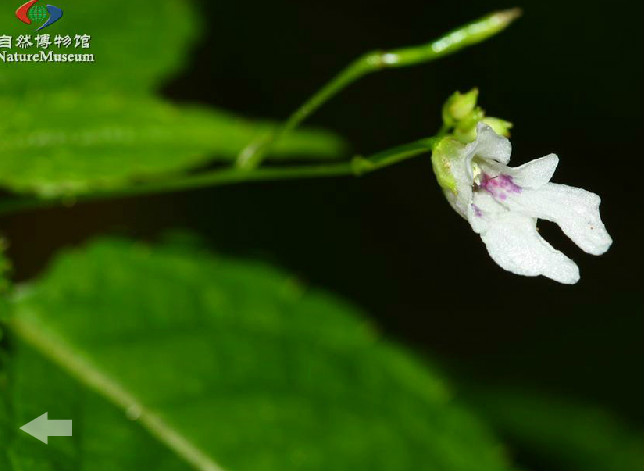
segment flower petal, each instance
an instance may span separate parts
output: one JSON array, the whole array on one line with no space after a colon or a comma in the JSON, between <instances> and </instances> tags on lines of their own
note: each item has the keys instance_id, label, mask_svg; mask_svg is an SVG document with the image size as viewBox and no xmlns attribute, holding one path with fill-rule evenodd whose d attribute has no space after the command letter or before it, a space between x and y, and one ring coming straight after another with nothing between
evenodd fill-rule
<instances>
[{"instance_id":1,"label":"flower petal","mask_svg":"<svg viewBox=\"0 0 644 471\"><path fill-rule=\"evenodd\" d=\"M495 200L490 194L482 192L474 192L472 195L472 199L468 209L467 218L474 232L480 234L488 230L490 224L501 215L508 212L507 208L499 204Z\"/></svg>"},{"instance_id":2,"label":"flower petal","mask_svg":"<svg viewBox=\"0 0 644 471\"><path fill-rule=\"evenodd\" d=\"M537 188L549 183L558 165L559 159L556 154L550 154L531 161L518 167L510 169L511 171L510 175L516 184L523 188Z\"/></svg>"},{"instance_id":3,"label":"flower petal","mask_svg":"<svg viewBox=\"0 0 644 471\"><path fill-rule=\"evenodd\" d=\"M579 271L577 265L562 253L555 249L538 234L536 227L536 219L510 212L505 212L498 214L489 220L486 228L480 235L486 246L489 254L499 266L513 273L526 276L535 276L542 275L564 284L575 284L579 279Z\"/></svg>"},{"instance_id":4,"label":"flower petal","mask_svg":"<svg viewBox=\"0 0 644 471\"><path fill-rule=\"evenodd\" d=\"M513 197L510 203L512 209L517 209L526 215L555 222L569 238L585 252L595 255L600 255L606 252L612 243L612 240L601 220L599 208L601 200L599 196L586 190L565 185L549 183L538 189L527 190Z\"/></svg>"},{"instance_id":5,"label":"flower petal","mask_svg":"<svg viewBox=\"0 0 644 471\"><path fill-rule=\"evenodd\" d=\"M464 152L464 163L469 179L470 184L474 181L474 177L472 169L472 161L476 156L484 161L488 160L495 161L505 164L509 163L511 152L511 145L508 139L495 133L491 127L479 121L477 128L477 135L476 139L465 147Z\"/></svg>"},{"instance_id":6,"label":"flower petal","mask_svg":"<svg viewBox=\"0 0 644 471\"><path fill-rule=\"evenodd\" d=\"M476 144L473 155L485 159L495 160L506 165L509 162L511 154L511 144L508 139L495 133L491 127L483 123L479 123L477 126L477 138L475 142Z\"/></svg>"},{"instance_id":7,"label":"flower petal","mask_svg":"<svg viewBox=\"0 0 644 471\"><path fill-rule=\"evenodd\" d=\"M488 161L482 164L483 171L494 176L503 174L511 176L514 183L523 188L538 188L548 183L551 179L557 167L559 160L557 154L550 154L548 155L531 161L518 167L511 167L492 161Z\"/></svg>"}]
</instances>

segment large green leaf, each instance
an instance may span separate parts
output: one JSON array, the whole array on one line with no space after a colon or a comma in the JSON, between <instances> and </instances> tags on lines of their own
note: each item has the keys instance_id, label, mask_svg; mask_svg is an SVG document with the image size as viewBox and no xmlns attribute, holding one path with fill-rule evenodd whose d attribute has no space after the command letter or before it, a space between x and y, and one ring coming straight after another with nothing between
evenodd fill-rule
<instances>
[{"instance_id":1,"label":"large green leaf","mask_svg":"<svg viewBox=\"0 0 644 471\"><path fill-rule=\"evenodd\" d=\"M11 267L10 263L5 255L6 243L5 239L0 234L0 296L4 296L8 289L9 283L7 277Z\"/></svg>"},{"instance_id":2,"label":"large green leaf","mask_svg":"<svg viewBox=\"0 0 644 471\"><path fill-rule=\"evenodd\" d=\"M626 423L623 419L595 405L581 403L569 398L527 391L517 388L491 388L471 397L481 414L514 445L535 462L539 462L547 469L578 471L604 471L608 470L639 471L644 467L644 438L641 431Z\"/></svg>"},{"instance_id":3,"label":"large green leaf","mask_svg":"<svg viewBox=\"0 0 644 471\"><path fill-rule=\"evenodd\" d=\"M9 291L10 284L9 279L9 274L11 270L11 264L5 255L6 243L5 239L0 234L0 322L4 319L7 313L7 295ZM0 342L2 341L3 333L2 325L0 325ZM1 361L0 363L0 369L1 367Z\"/></svg>"},{"instance_id":4,"label":"large green leaf","mask_svg":"<svg viewBox=\"0 0 644 471\"><path fill-rule=\"evenodd\" d=\"M12 119L0 122L0 184L17 191L38 193L44 195L76 194L126 186L147 178L170 178L175 174L213 160L231 161L260 131L268 132L270 124L249 121L229 113L195 107L177 107L152 98L137 98L115 95L86 96L61 92L54 94L38 94L21 102L0 98L0 107ZM302 131L277 144L272 155L281 157L328 156L340 153L343 144L331 134L320 131Z\"/></svg>"},{"instance_id":5,"label":"large green leaf","mask_svg":"<svg viewBox=\"0 0 644 471\"><path fill-rule=\"evenodd\" d=\"M46 50L94 54L95 63L0 63L0 187L15 191L51 196L69 195L130 186L143 179L174 178L211 160L232 162L239 152L253 140L275 128L276 124L241 119L233 114L213 109L171 105L153 96L159 84L188 61L189 49L199 30L197 16L190 2L185 0L113 0L101 2L78 0L64 1L64 17L58 22L41 32L49 34L51 39L58 35L90 34L90 49L62 48L52 45ZM328 132L303 130L285 136L271 152L271 158L337 158L345 148L340 139ZM14 36L13 49L0 49L7 53L34 53L42 50L34 46L26 49L17 49L16 38L24 34L36 35L34 26L23 25L10 11L0 15L0 33Z\"/></svg>"},{"instance_id":6,"label":"large green leaf","mask_svg":"<svg viewBox=\"0 0 644 471\"><path fill-rule=\"evenodd\" d=\"M10 324L15 348L7 392L12 406L4 414L3 458L16 470L178 470L187 468L245 470L383 470L490 471L507 469L501 448L477 421L453 402L438 376L399 347L379 339L367 320L349 305L325 293L304 288L290 276L261 264L214 258L201 251L166 247L155 249L122 241L102 241L61 256L40 280L18 291ZM51 419L74 419L74 438L51 438L47 447L17 428L47 411Z\"/></svg>"}]
</instances>

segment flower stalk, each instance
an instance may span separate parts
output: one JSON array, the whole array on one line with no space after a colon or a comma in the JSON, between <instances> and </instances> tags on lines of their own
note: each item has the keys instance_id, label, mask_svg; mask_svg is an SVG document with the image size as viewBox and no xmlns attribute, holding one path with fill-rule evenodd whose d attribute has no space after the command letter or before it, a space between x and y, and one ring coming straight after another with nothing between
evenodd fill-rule
<instances>
[{"instance_id":1,"label":"flower stalk","mask_svg":"<svg viewBox=\"0 0 644 471\"><path fill-rule=\"evenodd\" d=\"M284 124L273 133L262 136L245 147L238 156L236 164L238 168L251 169L258 167L269 149L279 138L290 132L322 105L349 85L367 74L390 68L408 67L432 61L483 41L501 32L521 15L521 10L516 8L492 13L456 29L429 43L417 46L388 51L378 51L365 54L353 62L291 114Z\"/></svg>"},{"instance_id":2,"label":"flower stalk","mask_svg":"<svg viewBox=\"0 0 644 471\"><path fill-rule=\"evenodd\" d=\"M0 201L0 216L31 210L60 206L71 206L80 202L98 201L114 198L124 198L142 195L182 191L208 187L250 182L288 180L306 178L315 178L364 175L431 151L444 135L439 132L436 136L391 148L366 157L357 156L350 160L329 164L271 167L263 167L250 170L246 170L230 167L182 177L140 184L117 190L95 191L91 193L76 195L69 197L41 198L31 196L14 198Z\"/></svg>"}]
</instances>

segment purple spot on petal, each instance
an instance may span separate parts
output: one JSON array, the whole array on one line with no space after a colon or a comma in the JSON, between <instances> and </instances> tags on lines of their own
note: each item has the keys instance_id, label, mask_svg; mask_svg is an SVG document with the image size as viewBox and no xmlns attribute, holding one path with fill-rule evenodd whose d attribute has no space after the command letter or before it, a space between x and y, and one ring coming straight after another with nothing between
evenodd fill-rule
<instances>
[{"instance_id":1,"label":"purple spot on petal","mask_svg":"<svg viewBox=\"0 0 644 471\"><path fill-rule=\"evenodd\" d=\"M483 215L483 214L479 207L474 204L472 204L472 207L474 211L475 216L478 217L482 217Z\"/></svg>"},{"instance_id":2,"label":"purple spot on petal","mask_svg":"<svg viewBox=\"0 0 644 471\"><path fill-rule=\"evenodd\" d=\"M489 193L493 193L491 189L491 182L493 179L488 175L484 173L483 173L481 178L481 182L480 187Z\"/></svg>"},{"instance_id":3,"label":"purple spot on petal","mask_svg":"<svg viewBox=\"0 0 644 471\"><path fill-rule=\"evenodd\" d=\"M520 193L521 191L521 187L515 183L514 182L511 176L504 174L503 174L498 177L501 182L503 188L504 188L511 192L516 193Z\"/></svg>"},{"instance_id":4,"label":"purple spot on petal","mask_svg":"<svg viewBox=\"0 0 644 471\"><path fill-rule=\"evenodd\" d=\"M506 192L513 193L519 193L522 191L521 187L514 182L511 176L504 174L494 177L490 177L487 173L482 175L481 183L479 187L487 192L495 198L505 200L508 196Z\"/></svg>"}]
</instances>

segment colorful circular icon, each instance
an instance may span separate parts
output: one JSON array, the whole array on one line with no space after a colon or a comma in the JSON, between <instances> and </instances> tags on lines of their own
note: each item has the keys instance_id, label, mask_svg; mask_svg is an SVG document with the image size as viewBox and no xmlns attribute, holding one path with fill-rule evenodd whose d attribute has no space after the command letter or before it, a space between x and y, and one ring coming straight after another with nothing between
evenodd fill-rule
<instances>
[{"instance_id":1,"label":"colorful circular icon","mask_svg":"<svg viewBox=\"0 0 644 471\"><path fill-rule=\"evenodd\" d=\"M42 25L36 30L38 31L55 23L61 19L63 15L63 11L58 7L51 5L41 6L43 5L35 5L40 0L29 0L18 8L15 13L17 18L24 23L29 25L33 23Z\"/></svg>"},{"instance_id":2,"label":"colorful circular icon","mask_svg":"<svg viewBox=\"0 0 644 471\"><path fill-rule=\"evenodd\" d=\"M33 7L28 10L27 17L33 22L37 24L42 24L48 19L49 15L47 9L43 6L38 5L34 5Z\"/></svg>"}]
</instances>

